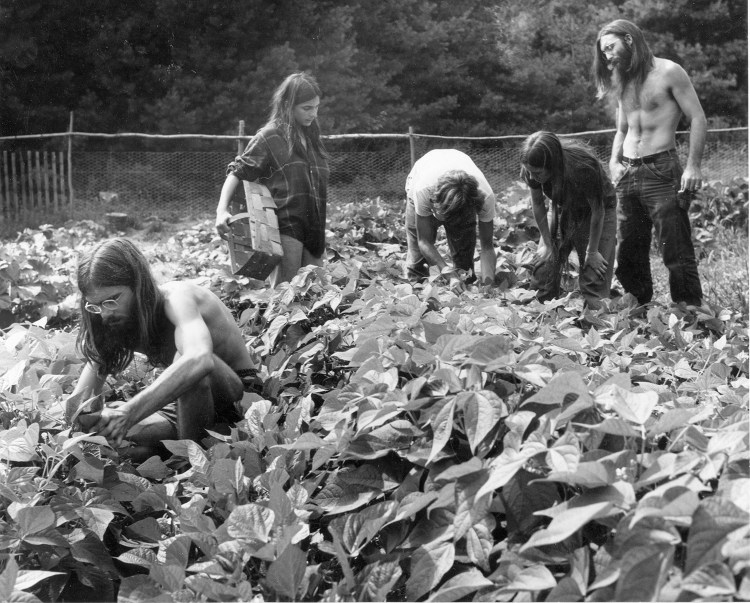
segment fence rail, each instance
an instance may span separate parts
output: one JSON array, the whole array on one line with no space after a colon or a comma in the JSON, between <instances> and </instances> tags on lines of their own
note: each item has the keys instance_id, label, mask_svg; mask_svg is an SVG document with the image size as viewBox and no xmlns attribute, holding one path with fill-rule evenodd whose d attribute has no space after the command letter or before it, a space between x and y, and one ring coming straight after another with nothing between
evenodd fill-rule
<instances>
[{"instance_id":1,"label":"fence rail","mask_svg":"<svg viewBox=\"0 0 750 603\"><path fill-rule=\"evenodd\" d=\"M50 222L54 216L95 219L110 211L128 211L141 217L152 216L168 219L207 215L214 210L223 183L226 166L249 139L241 121L237 135L179 134L167 135L134 133L106 134L73 131L72 117L69 132L8 137L0 137L0 217L11 221L23 217ZM501 192L518 179L518 147L527 134L490 137L458 137L418 134L411 131L407 133L327 135L323 137L330 154L329 200L334 203L355 202L378 196L392 198L402 197L405 179L414 160L433 148L457 148L469 154L485 174L496 192ZM748 176L748 128L727 128L709 131L703 158L703 175L706 180L727 182L735 178ZM593 146L603 161L608 160L614 129L563 134L585 139ZM678 151L684 163L687 155L689 133L680 131L677 136Z\"/></svg>"}]
</instances>

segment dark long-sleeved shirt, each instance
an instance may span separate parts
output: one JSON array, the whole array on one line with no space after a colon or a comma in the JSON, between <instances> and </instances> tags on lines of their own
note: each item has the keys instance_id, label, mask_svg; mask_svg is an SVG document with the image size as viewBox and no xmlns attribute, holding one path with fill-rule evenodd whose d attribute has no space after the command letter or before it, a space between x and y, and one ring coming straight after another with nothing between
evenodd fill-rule
<instances>
[{"instance_id":1,"label":"dark long-sleeved shirt","mask_svg":"<svg viewBox=\"0 0 750 603\"><path fill-rule=\"evenodd\" d=\"M232 174L241 180L256 181L268 188L276 204L280 233L299 239L313 255L319 256L325 248L325 232L327 187L329 171L326 159L314 150L308 141L307 150L296 144L290 155L287 141L278 128L267 126L257 132L249 142L242 154L227 166L227 174Z\"/></svg>"}]
</instances>

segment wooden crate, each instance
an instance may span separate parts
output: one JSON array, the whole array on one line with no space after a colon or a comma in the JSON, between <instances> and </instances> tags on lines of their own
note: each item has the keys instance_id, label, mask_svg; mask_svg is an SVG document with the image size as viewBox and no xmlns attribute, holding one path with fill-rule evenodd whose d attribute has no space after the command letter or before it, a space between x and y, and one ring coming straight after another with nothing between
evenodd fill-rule
<instances>
[{"instance_id":1,"label":"wooden crate","mask_svg":"<svg viewBox=\"0 0 750 603\"><path fill-rule=\"evenodd\" d=\"M265 186L252 182L243 182L246 200L246 211L233 215L229 222L231 231L228 240L231 265L234 274L261 280L265 279L279 263L283 255L278 227L275 204L268 190Z\"/></svg>"}]
</instances>

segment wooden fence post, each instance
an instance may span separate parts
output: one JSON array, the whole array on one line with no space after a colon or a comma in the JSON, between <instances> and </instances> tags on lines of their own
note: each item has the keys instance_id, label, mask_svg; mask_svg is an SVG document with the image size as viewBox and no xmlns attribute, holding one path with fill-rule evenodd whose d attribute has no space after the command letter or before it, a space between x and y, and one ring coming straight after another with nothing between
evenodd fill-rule
<instances>
[{"instance_id":1,"label":"wooden fence post","mask_svg":"<svg viewBox=\"0 0 750 603\"><path fill-rule=\"evenodd\" d=\"M67 164L68 171L69 211L70 218L74 219L75 214L74 205L73 173L72 172L72 146L74 115L73 111L70 112L68 142L68 153Z\"/></svg>"},{"instance_id":2,"label":"wooden fence post","mask_svg":"<svg viewBox=\"0 0 750 603\"><path fill-rule=\"evenodd\" d=\"M245 120L239 120L238 131L238 135L242 138L245 134ZM244 142L242 139L238 139L237 144L237 156L241 155L244 148Z\"/></svg>"},{"instance_id":3,"label":"wooden fence post","mask_svg":"<svg viewBox=\"0 0 750 603\"><path fill-rule=\"evenodd\" d=\"M409 136L410 156L411 166L413 167L416 161L415 154L415 139L413 135L414 131L412 126L409 126Z\"/></svg>"}]
</instances>

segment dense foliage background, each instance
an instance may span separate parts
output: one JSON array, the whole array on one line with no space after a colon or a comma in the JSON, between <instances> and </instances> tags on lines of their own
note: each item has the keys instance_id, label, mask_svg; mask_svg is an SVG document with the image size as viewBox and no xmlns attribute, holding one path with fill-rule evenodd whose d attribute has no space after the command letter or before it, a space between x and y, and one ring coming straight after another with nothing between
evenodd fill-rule
<instances>
[{"instance_id":1,"label":"dense foliage background","mask_svg":"<svg viewBox=\"0 0 750 603\"><path fill-rule=\"evenodd\" d=\"M622 16L641 25L655 54L673 59L689 70L712 127L745 125L747 116L747 3L742 0L636 0L601 2L570 0L505 0L493 3L476 0L319 0L313 3L296 0L192 0L188 3L177 0L79 0L70 3L45 0L5 0L0 7L0 135L65 131L70 111L75 111L77 130L108 132L131 131L170 133L232 133L242 118L251 132L264 122L271 92L286 74L300 68L314 71L326 93L321 119L325 133L405 131L410 124L418 132L459 135L490 135L524 132L542 128L565 132L613 127L611 108L595 100L589 71L596 34L604 23Z\"/></svg>"}]
</instances>

